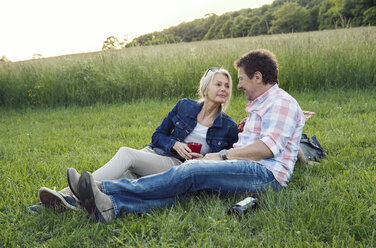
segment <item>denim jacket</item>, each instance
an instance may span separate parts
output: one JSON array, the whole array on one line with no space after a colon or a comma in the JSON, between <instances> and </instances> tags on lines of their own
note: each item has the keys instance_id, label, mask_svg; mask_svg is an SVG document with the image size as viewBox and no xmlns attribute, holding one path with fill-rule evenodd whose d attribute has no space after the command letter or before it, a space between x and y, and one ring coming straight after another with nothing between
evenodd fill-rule
<instances>
[{"instance_id":1,"label":"denim jacket","mask_svg":"<svg viewBox=\"0 0 376 248\"><path fill-rule=\"evenodd\" d=\"M186 98L179 101L164 119L160 125L156 129L152 136L152 142L147 145L152 147L157 154L176 157L184 161L176 152L171 149L176 141L184 142L184 140L193 130L196 126L197 122L197 116L203 106L203 102L199 103L191 99ZM222 149L230 149L234 143L238 141L238 130L237 125L228 115L221 111L220 110L214 121L212 126L208 128L206 140L210 148L210 152L218 152Z\"/></svg>"}]
</instances>

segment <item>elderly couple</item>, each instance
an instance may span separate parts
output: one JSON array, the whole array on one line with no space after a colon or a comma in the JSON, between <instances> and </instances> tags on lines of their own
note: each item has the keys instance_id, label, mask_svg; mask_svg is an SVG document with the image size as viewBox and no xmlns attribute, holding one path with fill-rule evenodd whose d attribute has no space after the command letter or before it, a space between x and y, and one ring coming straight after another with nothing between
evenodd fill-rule
<instances>
[{"instance_id":1,"label":"elderly couple","mask_svg":"<svg viewBox=\"0 0 376 248\"><path fill-rule=\"evenodd\" d=\"M302 110L296 100L278 86L278 63L274 54L266 50L255 50L246 54L235 62L235 67L238 71L238 89L244 91L248 104L245 109L248 117L243 131L239 134L235 122L223 112L231 97L232 81L230 74L225 69L209 68L201 78L199 90L202 99L198 101L187 99L180 100L168 114L153 134L151 143L142 150L122 147L110 161L93 173L84 172L80 175L74 168L67 169L68 188L58 191L43 187L39 191L39 197L42 205L55 207L60 206L76 209L78 201L97 220L107 223L124 213L138 213L147 212L152 209L172 205L176 199L201 190L206 190L225 193L263 192L269 187L277 191L286 186L292 174L297 157L301 135L305 120ZM203 144L200 153L193 152L187 144L189 141Z\"/></svg>"}]
</instances>

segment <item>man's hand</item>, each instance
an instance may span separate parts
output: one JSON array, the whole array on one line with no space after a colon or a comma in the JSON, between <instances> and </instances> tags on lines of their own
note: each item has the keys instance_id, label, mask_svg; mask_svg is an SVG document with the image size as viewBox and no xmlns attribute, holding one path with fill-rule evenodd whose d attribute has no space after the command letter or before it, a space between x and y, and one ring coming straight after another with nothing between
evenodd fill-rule
<instances>
[{"instance_id":1,"label":"man's hand","mask_svg":"<svg viewBox=\"0 0 376 248\"><path fill-rule=\"evenodd\" d=\"M201 159L204 160L222 160L221 155L220 157L219 153L208 153Z\"/></svg>"},{"instance_id":2,"label":"man's hand","mask_svg":"<svg viewBox=\"0 0 376 248\"><path fill-rule=\"evenodd\" d=\"M258 161L266 158L270 158L274 156L272 152L265 143L260 140L257 141L249 145L245 146L241 148L234 148L227 150L227 156L228 160L232 160L236 159L239 160L243 160ZM201 159L206 160L222 160L221 156L217 153L208 153Z\"/></svg>"},{"instance_id":3,"label":"man's hand","mask_svg":"<svg viewBox=\"0 0 376 248\"><path fill-rule=\"evenodd\" d=\"M203 154L197 153L192 152L192 153L189 154L192 156L192 159L201 159L205 156L201 155Z\"/></svg>"}]
</instances>

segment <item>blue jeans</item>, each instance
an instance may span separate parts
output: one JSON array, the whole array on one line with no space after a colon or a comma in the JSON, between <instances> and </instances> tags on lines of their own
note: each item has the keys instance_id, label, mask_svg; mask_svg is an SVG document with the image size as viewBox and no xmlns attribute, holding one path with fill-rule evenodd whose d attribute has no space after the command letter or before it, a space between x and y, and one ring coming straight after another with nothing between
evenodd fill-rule
<instances>
[{"instance_id":1,"label":"blue jeans","mask_svg":"<svg viewBox=\"0 0 376 248\"><path fill-rule=\"evenodd\" d=\"M102 191L106 194L110 196L114 206L115 214L117 216L123 213L134 212L139 213L148 212L154 208L159 208L173 205L177 196L181 199L190 193L196 192L202 190L208 190L224 194L230 193L261 192L270 187L279 191L282 187L275 179L272 173L260 164L253 161L242 160L210 161L190 160L165 172L140 178L135 180L123 179L107 181L102 181Z\"/></svg>"}]
</instances>

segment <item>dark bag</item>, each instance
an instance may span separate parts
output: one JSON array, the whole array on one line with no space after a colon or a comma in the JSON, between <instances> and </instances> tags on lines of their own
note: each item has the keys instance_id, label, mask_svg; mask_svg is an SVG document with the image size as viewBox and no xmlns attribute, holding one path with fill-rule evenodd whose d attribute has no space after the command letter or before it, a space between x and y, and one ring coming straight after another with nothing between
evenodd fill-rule
<instances>
[{"instance_id":1,"label":"dark bag","mask_svg":"<svg viewBox=\"0 0 376 248\"><path fill-rule=\"evenodd\" d=\"M305 134L302 134L302 136L300 142L300 147L303 152L304 155L307 160L313 160L318 161L323 157L325 152L323 148L320 144L315 135L310 138Z\"/></svg>"}]
</instances>

